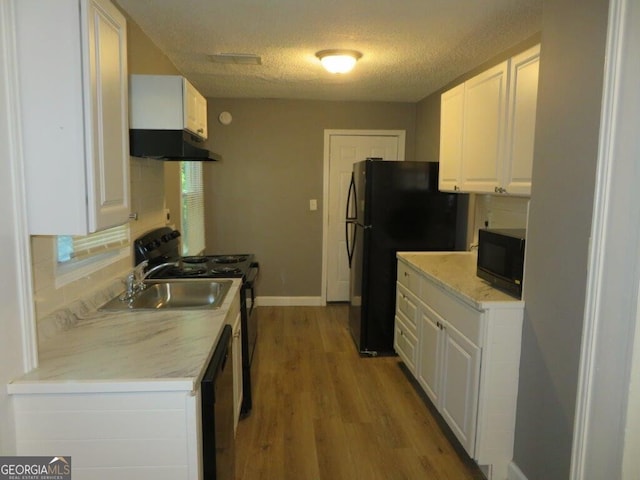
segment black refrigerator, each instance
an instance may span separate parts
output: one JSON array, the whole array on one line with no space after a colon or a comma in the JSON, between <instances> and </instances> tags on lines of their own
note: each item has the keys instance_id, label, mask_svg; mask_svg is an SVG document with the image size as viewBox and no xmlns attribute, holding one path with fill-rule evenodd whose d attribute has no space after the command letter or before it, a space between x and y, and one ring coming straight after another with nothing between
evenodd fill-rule
<instances>
[{"instance_id":1,"label":"black refrigerator","mask_svg":"<svg viewBox=\"0 0 640 480\"><path fill-rule=\"evenodd\" d=\"M355 163L347 197L345 232L350 272L350 292L349 327L357 348L362 355L393 354L393 348L397 265L396 251L449 251L465 249L468 200L468 195L442 193L438 191L438 162L383 161L372 159L367 160Z\"/></svg>"}]
</instances>

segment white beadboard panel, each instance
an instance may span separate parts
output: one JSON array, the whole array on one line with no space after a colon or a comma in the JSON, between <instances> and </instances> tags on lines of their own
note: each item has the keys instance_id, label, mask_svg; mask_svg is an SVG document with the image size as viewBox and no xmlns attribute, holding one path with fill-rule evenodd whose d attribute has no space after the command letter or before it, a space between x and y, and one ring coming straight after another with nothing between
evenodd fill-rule
<instances>
[{"instance_id":1,"label":"white beadboard panel","mask_svg":"<svg viewBox=\"0 0 640 480\"><path fill-rule=\"evenodd\" d=\"M188 478L188 469L183 466L174 466L158 467L150 466L145 468L135 467L89 468L77 468L75 464L75 459L72 457L72 475L74 480L171 480L184 479Z\"/></svg>"},{"instance_id":2,"label":"white beadboard panel","mask_svg":"<svg viewBox=\"0 0 640 480\"><path fill-rule=\"evenodd\" d=\"M15 412L28 411L40 411L45 408L51 411L91 411L146 410L150 409L165 410L184 409L185 396L191 396L185 392L160 392L158 393L123 393L85 394L53 394L31 395L15 395L16 400L14 408Z\"/></svg>"},{"instance_id":3,"label":"white beadboard panel","mask_svg":"<svg viewBox=\"0 0 640 480\"><path fill-rule=\"evenodd\" d=\"M59 411L44 410L39 412L33 411L16 413L15 418L16 430L30 433L22 437L31 440L84 440L87 436L87 432L91 432L91 439L104 439L133 438L142 435L147 438L179 438L184 442L186 435L184 427L185 421L185 410L154 410L142 411L138 410L122 411ZM55 421L50 420L55 416ZM59 428L63 425L64 429Z\"/></svg>"},{"instance_id":4,"label":"white beadboard panel","mask_svg":"<svg viewBox=\"0 0 640 480\"><path fill-rule=\"evenodd\" d=\"M34 456L61 455L71 456L73 465L77 467L146 467L169 466L187 466L187 453L185 439L171 439L141 438L135 439L122 438L109 440L59 440L28 441L20 439L16 442L18 455Z\"/></svg>"},{"instance_id":5,"label":"white beadboard panel","mask_svg":"<svg viewBox=\"0 0 640 480\"><path fill-rule=\"evenodd\" d=\"M196 395L186 395L185 400L186 426L186 441L188 456L188 468L189 476L175 478L183 478L186 480L198 480L203 478L202 467L202 426L201 421L202 417L201 404L201 390L197 389Z\"/></svg>"}]
</instances>

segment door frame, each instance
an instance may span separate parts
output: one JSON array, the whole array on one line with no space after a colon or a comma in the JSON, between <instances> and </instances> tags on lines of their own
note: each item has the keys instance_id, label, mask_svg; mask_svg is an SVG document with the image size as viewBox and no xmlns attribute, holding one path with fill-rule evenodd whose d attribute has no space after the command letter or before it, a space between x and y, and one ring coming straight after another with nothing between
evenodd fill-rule
<instances>
[{"instance_id":1,"label":"door frame","mask_svg":"<svg viewBox=\"0 0 640 480\"><path fill-rule=\"evenodd\" d=\"M637 216L640 193L637 189L638 175L636 167L639 148L635 135L639 113L637 88L640 62L631 47L640 36L640 9L632 7L632 0L610 0L609 12L597 172L588 264L584 320L574 422L570 480L585 479L595 463L614 478L637 478L640 449L640 416L636 413L640 390L636 380L631 381L640 370L640 230L635 216L629 221L629 212ZM616 315L610 315L611 305L615 305ZM604 423L610 428L601 428Z\"/></svg>"},{"instance_id":2,"label":"door frame","mask_svg":"<svg viewBox=\"0 0 640 480\"><path fill-rule=\"evenodd\" d=\"M327 270L328 248L328 230L329 214L328 210L329 200L329 184L330 148L332 136L394 136L398 138L399 150L398 160L405 160L406 130L378 130L380 129L366 130L330 129L324 129L323 187L323 216L322 220L323 224L322 233L322 269L321 292L321 305L325 306L327 302Z\"/></svg>"}]
</instances>

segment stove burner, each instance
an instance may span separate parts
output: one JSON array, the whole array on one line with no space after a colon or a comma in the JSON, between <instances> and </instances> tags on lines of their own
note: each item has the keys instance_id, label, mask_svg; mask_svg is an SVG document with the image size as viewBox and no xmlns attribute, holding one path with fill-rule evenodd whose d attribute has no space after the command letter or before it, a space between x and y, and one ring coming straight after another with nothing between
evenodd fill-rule
<instances>
[{"instance_id":1,"label":"stove burner","mask_svg":"<svg viewBox=\"0 0 640 480\"><path fill-rule=\"evenodd\" d=\"M197 264L204 263L208 262L208 258L204 256L189 256L187 257L182 257L182 259L181 259L183 263L192 264Z\"/></svg>"},{"instance_id":2,"label":"stove burner","mask_svg":"<svg viewBox=\"0 0 640 480\"><path fill-rule=\"evenodd\" d=\"M234 274L241 273L241 269L237 267L225 266L227 267L217 267L212 269L213 274L214 273L221 274Z\"/></svg>"},{"instance_id":3,"label":"stove burner","mask_svg":"<svg viewBox=\"0 0 640 480\"><path fill-rule=\"evenodd\" d=\"M246 256L232 255L228 255L226 256L218 256L212 257L212 261L216 263L224 263L222 264L231 263L237 263L245 261L247 258Z\"/></svg>"},{"instance_id":4,"label":"stove burner","mask_svg":"<svg viewBox=\"0 0 640 480\"><path fill-rule=\"evenodd\" d=\"M207 273L207 269L204 267L193 267L190 266L186 267L171 267L164 273L164 277L174 278L183 277L193 277L200 276Z\"/></svg>"}]
</instances>

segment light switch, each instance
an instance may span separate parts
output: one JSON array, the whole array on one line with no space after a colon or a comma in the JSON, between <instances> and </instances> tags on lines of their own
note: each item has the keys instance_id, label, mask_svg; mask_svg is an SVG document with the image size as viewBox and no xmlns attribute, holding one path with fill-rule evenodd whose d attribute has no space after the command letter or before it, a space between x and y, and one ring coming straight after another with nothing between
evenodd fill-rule
<instances>
[{"instance_id":1,"label":"light switch","mask_svg":"<svg viewBox=\"0 0 640 480\"><path fill-rule=\"evenodd\" d=\"M309 203L309 207L310 211L316 211L318 207L317 206L317 199L310 199Z\"/></svg>"}]
</instances>

